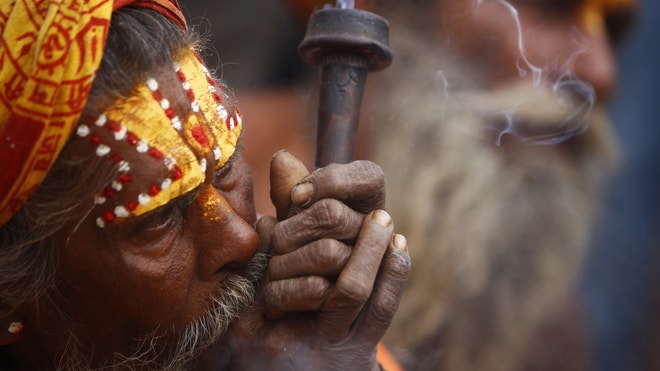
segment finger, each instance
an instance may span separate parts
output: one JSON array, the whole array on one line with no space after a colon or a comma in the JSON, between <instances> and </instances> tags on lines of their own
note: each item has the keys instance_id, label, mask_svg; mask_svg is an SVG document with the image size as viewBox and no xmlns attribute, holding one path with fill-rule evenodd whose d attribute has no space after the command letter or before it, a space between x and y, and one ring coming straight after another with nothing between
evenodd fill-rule
<instances>
[{"instance_id":1,"label":"finger","mask_svg":"<svg viewBox=\"0 0 660 371\"><path fill-rule=\"evenodd\" d=\"M384 335L392 320L398 308L401 299L405 284L410 272L411 266L411 261L406 240L404 236L400 235L394 235L386 253L373 290L373 293L367 304L366 309L362 311L352 330L371 340L377 341Z\"/></svg>"},{"instance_id":2,"label":"finger","mask_svg":"<svg viewBox=\"0 0 660 371\"><path fill-rule=\"evenodd\" d=\"M384 255L392 239L393 224L391 218L385 211L377 210L365 217L364 223L354 249L353 253L336 282L322 308L327 320L322 323L327 336L335 336L339 338L344 335L354 321L371 295L378 272Z\"/></svg>"},{"instance_id":3,"label":"finger","mask_svg":"<svg viewBox=\"0 0 660 371\"><path fill-rule=\"evenodd\" d=\"M280 255L288 253L315 240L326 238L332 238L352 245L359 233L364 216L338 201L329 199L323 199L297 214L281 222L276 225L271 239L274 252Z\"/></svg>"},{"instance_id":4,"label":"finger","mask_svg":"<svg viewBox=\"0 0 660 371\"><path fill-rule=\"evenodd\" d=\"M268 319L273 320L281 318L284 313L289 312L294 312L315 311L319 309L327 297L328 292L331 286L331 282L323 277L315 276L306 276L286 280L272 281L267 284L264 295L266 306L265 314Z\"/></svg>"},{"instance_id":5,"label":"finger","mask_svg":"<svg viewBox=\"0 0 660 371\"><path fill-rule=\"evenodd\" d=\"M352 248L343 243L333 239L321 239L304 246L287 254L275 256L270 260L268 268L268 276L273 280L279 280L310 275L322 276L327 278L336 279L351 255Z\"/></svg>"},{"instance_id":6,"label":"finger","mask_svg":"<svg viewBox=\"0 0 660 371\"><path fill-rule=\"evenodd\" d=\"M260 242L257 251L259 253L271 254L271 237L274 228L277 223L277 221L274 217L270 216L262 216L257 222L255 228L259 237Z\"/></svg>"},{"instance_id":7,"label":"finger","mask_svg":"<svg viewBox=\"0 0 660 371\"><path fill-rule=\"evenodd\" d=\"M305 207L316 201L326 198L331 198L339 200L349 205L356 210L366 213L376 209L382 209L385 205L385 179L382 169L371 161L356 161L349 164L333 164L315 171L300 183L294 187L291 193L291 198L294 204L300 207Z\"/></svg>"},{"instance_id":8,"label":"finger","mask_svg":"<svg viewBox=\"0 0 660 371\"><path fill-rule=\"evenodd\" d=\"M271 200L276 209L278 219L283 220L286 216L291 203L291 194L293 187L305 177L309 175L309 171L301 161L294 157L292 153L286 150L281 150L274 154L271 160L270 177L271 188L270 193Z\"/></svg>"}]
</instances>

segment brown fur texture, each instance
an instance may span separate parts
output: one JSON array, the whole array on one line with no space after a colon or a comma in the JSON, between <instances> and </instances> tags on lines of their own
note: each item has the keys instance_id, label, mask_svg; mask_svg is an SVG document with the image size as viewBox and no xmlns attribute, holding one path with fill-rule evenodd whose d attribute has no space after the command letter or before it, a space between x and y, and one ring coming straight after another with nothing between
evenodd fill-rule
<instances>
[{"instance_id":1,"label":"brown fur texture","mask_svg":"<svg viewBox=\"0 0 660 371\"><path fill-rule=\"evenodd\" d=\"M560 327L565 304L572 293L581 267L598 203L598 187L616 163L617 151L611 130L602 110L594 108L585 133L556 145L545 145L508 136L498 139L507 124L505 112L518 103L515 131L526 138L561 129L556 126L566 114L550 93L541 87L523 84L502 89L492 94L457 92L454 82L467 80L466 68L448 62L447 55L421 40L418 35L393 21L392 46L396 58L392 66L377 77L381 80L372 86L371 113L376 119L370 125L374 160L383 166L387 178L388 210L397 222L397 231L408 238L413 267L400 307L385 341L409 370L492 371L522 370L525 354L533 354L530 344L553 317ZM584 346L583 333L572 337Z\"/></svg>"}]
</instances>

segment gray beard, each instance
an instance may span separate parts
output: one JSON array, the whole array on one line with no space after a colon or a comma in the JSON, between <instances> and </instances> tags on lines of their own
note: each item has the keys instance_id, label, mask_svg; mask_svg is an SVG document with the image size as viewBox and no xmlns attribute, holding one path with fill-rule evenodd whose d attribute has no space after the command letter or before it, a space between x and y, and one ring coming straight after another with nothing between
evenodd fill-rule
<instances>
[{"instance_id":1,"label":"gray beard","mask_svg":"<svg viewBox=\"0 0 660 371\"><path fill-rule=\"evenodd\" d=\"M418 370L438 370L440 364L449 370L515 370L526 344L545 318L558 309L574 289L588 244L590 230L597 210L600 184L610 174L616 158L616 147L610 127L601 108L590 108L583 120L566 126L559 117L566 117L554 103L540 98L516 107L518 121L502 124L501 108L519 100L522 85L502 89L490 94L446 93L444 81L437 81L437 59L422 60L430 48L416 49L412 36L399 35L405 40L398 52L391 70L384 71L374 101L377 108L372 128L374 160L382 166L387 177L388 209L396 222L396 230L408 238L413 266L399 309L384 340L403 361ZM427 359L405 359L421 355L406 352L422 345L423 339L432 338L442 331L444 336L442 353L422 355ZM500 138L500 134L507 128L514 139ZM565 136L562 143L549 145L558 136ZM572 107L580 107L583 102L577 101Z\"/></svg>"},{"instance_id":2,"label":"gray beard","mask_svg":"<svg viewBox=\"0 0 660 371\"><path fill-rule=\"evenodd\" d=\"M253 303L258 282L262 276L267 263L267 257L263 254L256 254L242 274L236 274L226 278L218 295L212 298L212 306L203 316L190 324L178 338L174 347L163 342L165 338L172 338L166 332L159 329L139 340L130 354L115 353L113 360L105 361L100 364L92 360L93 348L84 344L94 344L88 341L82 341L83 337L73 332L69 333L66 347L59 357L57 370L156 370L179 371L190 370L200 354L221 339L230 325L242 312L246 308Z\"/></svg>"}]
</instances>

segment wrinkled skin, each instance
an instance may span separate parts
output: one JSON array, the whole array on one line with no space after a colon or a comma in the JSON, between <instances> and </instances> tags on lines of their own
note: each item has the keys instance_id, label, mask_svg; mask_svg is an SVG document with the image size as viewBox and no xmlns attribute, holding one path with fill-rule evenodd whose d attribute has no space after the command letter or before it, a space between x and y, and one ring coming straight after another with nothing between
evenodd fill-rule
<instances>
[{"instance_id":1,"label":"wrinkled skin","mask_svg":"<svg viewBox=\"0 0 660 371\"><path fill-rule=\"evenodd\" d=\"M273 159L273 198L282 221L264 216L253 229L256 220L252 202L249 169L240 155L218 172L214 182L174 202L179 206L161 209L110 228L98 229L94 222L95 211L79 225L65 228L58 250L63 282L60 289L66 321L58 311L44 310L41 302L29 303L11 316L27 324L23 333L9 336L2 344L8 346L0 366L12 365L12 369L52 369L61 352L70 356L69 331L81 341L80 355L93 367L114 362L113 355L120 353L128 356L138 351L136 341L154 336L155 351L168 350L180 333L208 310L210 297L227 288L229 277L243 274L244 266L259 249L274 255L259 288L257 299L233 326L222 341L204 353L196 369L264 369L265 365L277 370L342 369L370 370L378 367L375 357L376 345L384 334L397 308L410 263L404 237L393 235L393 223L385 211L372 212L384 205L384 178L380 168L368 162L328 166L305 179L315 187L311 198L293 187L309 173L287 152L280 152ZM145 351L147 365L161 370L159 356ZM134 161L136 171L148 166L147 162ZM304 205L300 207L293 204L289 195ZM150 181L146 176L135 181ZM231 364L224 358L229 352Z\"/></svg>"},{"instance_id":2,"label":"wrinkled skin","mask_svg":"<svg viewBox=\"0 0 660 371\"><path fill-rule=\"evenodd\" d=\"M375 210L384 208L384 177L380 168L369 162L356 162L346 165L332 165L309 174L303 165L288 152L282 151L274 156L271 168L271 197L276 207L280 222L272 217L262 217L256 225L262 242L260 249L273 254L258 298L254 306L241 317L231 330L229 341L232 347L232 368L241 370L260 369L351 369L360 370L379 369L375 357L376 345L385 332L396 310L410 264L404 237L393 234L393 223L385 212ZM301 187L296 184L313 184L313 192L306 186Z\"/></svg>"}]
</instances>

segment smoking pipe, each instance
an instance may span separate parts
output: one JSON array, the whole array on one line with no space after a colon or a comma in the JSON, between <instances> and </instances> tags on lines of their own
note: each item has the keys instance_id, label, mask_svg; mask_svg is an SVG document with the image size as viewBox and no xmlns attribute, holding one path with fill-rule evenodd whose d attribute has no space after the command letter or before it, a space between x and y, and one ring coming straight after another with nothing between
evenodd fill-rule
<instances>
[{"instance_id":1,"label":"smoking pipe","mask_svg":"<svg viewBox=\"0 0 660 371\"><path fill-rule=\"evenodd\" d=\"M347 163L353 160L356 135L363 95L368 72L379 71L389 66L393 57L389 47L389 24L384 18L364 10L341 8L328 8L315 11L310 17L306 34L298 49L301 57L304 61L320 68L321 74L318 114L317 149L315 163L317 168L333 163Z\"/></svg>"}]
</instances>

